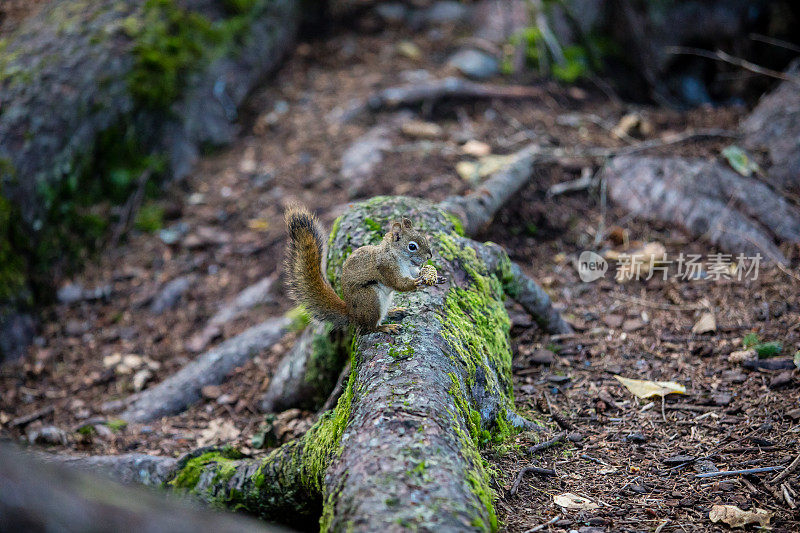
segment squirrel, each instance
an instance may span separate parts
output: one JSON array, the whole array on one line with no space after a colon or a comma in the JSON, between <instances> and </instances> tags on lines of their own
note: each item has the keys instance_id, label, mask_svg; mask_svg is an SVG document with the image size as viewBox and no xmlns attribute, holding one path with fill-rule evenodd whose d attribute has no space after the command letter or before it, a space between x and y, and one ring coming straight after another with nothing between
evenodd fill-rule
<instances>
[{"instance_id":1,"label":"squirrel","mask_svg":"<svg viewBox=\"0 0 800 533\"><path fill-rule=\"evenodd\" d=\"M302 206L296 204L288 207L284 216L289 236L286 267L290 295L316 319L333 323L335 327L356 326L360 332L398 333L398 324L380 324L387 315L402 313L402 308L389 309L394 290L404 292L417 290L426 285L445 282L442 277L420 276L421 267L433 256L426 236L414 228L412 221L406 218L394 222L380 244L363 246L353 251L343 264L341 278L342 300L324 277L325 235L315 216Z\"/></svg>"}]
</instances>

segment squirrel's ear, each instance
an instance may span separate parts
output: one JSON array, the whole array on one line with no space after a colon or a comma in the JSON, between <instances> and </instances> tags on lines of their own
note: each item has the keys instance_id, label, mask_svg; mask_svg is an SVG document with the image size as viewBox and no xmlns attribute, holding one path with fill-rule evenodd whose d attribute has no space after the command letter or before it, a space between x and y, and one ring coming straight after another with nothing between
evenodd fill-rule
<instances>
[{"instance_id":1,"label":"squirrel's ear","mask_svg":"<svg viewBox=\"0 0 800 533\"><path fill-rule=\"evenodd\" d=\"M410 229L413 228L413 224L411 220L407 218L402 218L402 221L403 227Z\"/></svg>"},{"instance_id":2,"label":"squirrel's ear","mask_svg":"<svg viewBox=\"0 0 800 533\"><path fill-rule=\"evenodd\" d=\"M401 223L397 222L392 223L391 232L393 241L399 241L402 229Z\"/></svg>"}]
</instances>

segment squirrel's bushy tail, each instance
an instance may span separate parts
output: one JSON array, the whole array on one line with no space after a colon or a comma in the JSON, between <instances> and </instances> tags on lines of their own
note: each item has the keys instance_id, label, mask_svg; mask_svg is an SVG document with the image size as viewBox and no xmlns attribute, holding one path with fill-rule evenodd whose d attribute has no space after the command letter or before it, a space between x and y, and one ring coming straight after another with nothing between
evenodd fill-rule
<instances>
[{"instance_id":1,"label":"squirrel's bushy tail","mask_svg":"<svg viewBox=\"0 0 800 533\"><path fill-rule=\"evenodd\" d=\"M325 252L324 235L315 217L305 208L299 205L291 205L286 210L285 219L289 235L289 241L286 260L287 284L292 298L302 305L315 319L332 322L339 326L347 324L347 310L345 302L338 296L326 279L323 274Z\"/></svg>"}]
</instances>

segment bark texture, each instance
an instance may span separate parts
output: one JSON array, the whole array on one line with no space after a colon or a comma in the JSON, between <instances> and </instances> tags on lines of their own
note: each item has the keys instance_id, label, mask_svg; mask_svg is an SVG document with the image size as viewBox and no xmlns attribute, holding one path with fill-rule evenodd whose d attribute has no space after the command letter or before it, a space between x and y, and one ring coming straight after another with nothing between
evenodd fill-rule
<instances>
[{"instance_id":1,"label":"bark texture","mask_svg":"<svg viewBox=\"0 0 800 533\"><path fill-rule=\"evenodd\" d=\"M775 242L800 242L800 211L772 189L757 179L742 176L716 161L671 157L621 156L610 161L602 171L602 175L608 182L610 198L630 211L645 218L664 221L683 226L696 236L703 236L729 253L753 255L760 253L766 260L783 263L787 262Z\"/></svg>"},{"instance_id":2,"label":"bark texture","mask_svg":"<svg viewBox=\"0 0 800 533\"><path fill-rule=\"evenodd\" d=\"M0 446L0 531L52 532L103 532L132 531L152 533L185 532L251 532L282 531L278 528L243 517L210 512L184 502L169 500L143 488L125 486L97 477L34 459L7 446Z\"/></svg>"},{"instance_id":3,"label":"bark texture","mask_svg":"<svg viewBox=\"0 0 800 533\"><path fill-rule=\"evenodd\" d=\"M84 246L94 243L110 216L87 213L87 205L107 200L121 202L151 170L171 179L185 176L195 161L201 148L230 142L236 131L237 108L257 82L277 65L291 45L299 19L298 3L284 0L256 0L238 3L222 0L68 0L51 2L0 43L0 277L0 333L17 317L12 309L30 303L29 285L47 288L54 266L58 266Z\"/></svg>"},{"instance_id":4,"label":"bark texture","mask_svg":"<svg viewBox=\"0 0 800 533\"><path fill-rule=\"evenodd\" d=\"M435 266L448 283L394 296L396 305L407 307L398 335L377 333L358 337L350 349L351 372L335 409L326 412L304 436L277 449L262 459L245 458L231 449L202 449L181 459L166 479L166 485L192 494L213 505L239 509L273 521L290 518L294 527L363 531L416 529L454 531L498 529L490 480L479 453L481 447L504 440L519 428L533 426L514 412L509 337L510 324L504 305L505 289L515 283L511 263L500 247L483 245L462 236L458 219L438 206L421 200L398 197L380 197L357 205L335 222L328 259L329 276L337 287L342 263L350 249L380 241L383 229L400 216L409 217L430 236Z\"/></svg>"}]
</instances>

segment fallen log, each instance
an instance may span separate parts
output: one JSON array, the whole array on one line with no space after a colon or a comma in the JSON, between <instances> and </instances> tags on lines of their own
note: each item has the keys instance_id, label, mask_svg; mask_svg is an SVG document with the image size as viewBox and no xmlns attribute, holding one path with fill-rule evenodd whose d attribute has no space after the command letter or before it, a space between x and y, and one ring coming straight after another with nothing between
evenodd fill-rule
<instances>
[{"instance_id":1,"label":"fallen log","mask_svg":"<svg viewBox=\"0 0 800 533\"><path fill-rule=\"evenodd\" d=\"M370 531L402 528L453 531L498 529L490 480L479 453L482 446L502 441L523 428L537 427L515 413L511 376L510 323L504 305L505 289L513 280L511 263L500 247L483 245L461 235L459 221L440 207L427 201L398 197L379 197L352 207L334 226L328 258L329 272L336 286L345 251L381 239L381 229L400 216L409 217L429 234L437 269L448 281L444 284L396 296L396 304L407 308L397 335L378 333L357 337L350 352L351 372L335 409L324 414L306 434L259 459L245 458L231 450L200 450L181 459L167 479L167 486L186 492L215 505L242 510L267 519L291 519L295 528L318 524L322 530Z\"/></svg>"},{"instance_id":2,"label":"fallen log","mask_svg":"<svg viewBox=\"0 0 800 533\"><path fill-rule=\"evenodd\" d=\"M314 409L320 406L329 392L337 374L343 365L343 348L349 346L350 336L340 336L331 340L329 331L323 331L323 326L318 325L303 333L292 351L284 357L275 373L261 402L261 409L267 413L295 407ZM437 206L455 216L459 230L467 235L474 235L488 225L498 210L520 189L530 180L536 162L552 160L553 156L534 144L519 151L509 165L496 173L476 190L465 196L451 197ZM514 263L510 263L506 292L523 306L543 330L556 334L572 332L571 328L554 308L548 295ZM506 257L498 247L483 247L482 259L493 269L501 268L497 264L498 257ZM328 277L335 283L335 271L328 268ZM339 251L332 249L329 253L335 254L337 260L343 260Z\"/></svg>"},{"instance_id":3,"label":"fallen log","mask_svg":"<svg viewBox=\"0 0 800 533\"><path fill-rule=\"evenodd\" d=\"M37 531L112 532L116 531L167 532L263 532L284 530L241 516L211 512L185 502L164 498L152 491L139 487L126 486L98 477L36 459L3 444L0 448L0 531Z\"/></svg>"}]
</instances>

